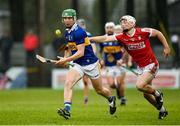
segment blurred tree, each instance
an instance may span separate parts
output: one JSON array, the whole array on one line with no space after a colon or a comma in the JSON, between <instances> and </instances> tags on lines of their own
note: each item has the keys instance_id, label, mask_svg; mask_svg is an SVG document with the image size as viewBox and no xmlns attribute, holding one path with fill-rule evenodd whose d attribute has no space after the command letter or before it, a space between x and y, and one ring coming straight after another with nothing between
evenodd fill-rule
<instances>
[{"instance_id":1,"label":"blurred tree","mask_svg":"<svg viewBox=\"0 0 180 126\"><path fill-rule=\"evenodd\" d=\"M43 56L44 56L44 47L45 37L44 39L45 31L45 20L46 22L45 17L45 10L46 0L38 0L37 3L37 21L38 27L37 25L39 37L40 42L39 49L39 54ZM40 62L38 69L39 67L40 77L40 81L39 85L40 87L44 86L48 86L47 83L46 77L45 74L46 73L45 70L45 66L41 63Z\"/></svg>"},{"instance_id":2,"label":"blurred tree","mask_svg":"<svg viewBox=\"0 0 180 126\"><path fill-rule=\"evenodd\" d=\"M134 16L134 0L127 0L126 3L126 14Z\"/></svg>"},{"instance_id":3,"label":"blurred tree","mask_svg":"<svg viewBox=\"0 0 180 126\"><path fill-rule=\"evenodd\" d=\"M76 10L77 14L79 14L79 11L78 0L71 0L72 4L72 8Z\"/></svg>"},{"instance_id":4,"label":"blurred tree","mask_svg":"<svg viewBox=\"0 0 180 126\"><path fill-rule=\"evenodd\" d=\"M24 33L24 0L9 0L9 5L10 11L11 27L13 39L16 41L21 41L23 37Z\"/></svg>"},{"instance_id":5,"label":"blurred tree","mask_svg":"<svg viewBox=\"0 0 180 126\"><path fill-rule=\"evenodd\" d=\"M99 22L100 30L100 34L104 34L104 26L107 21L107 1L105 0L99 0L99 10L100 24Z\"/></svg>"},{"instance_id":6,"label":"blurred tree","mask_svg":"<svg viewBox=\"0 0 180 126\"><path fill-rule=\"evenodd\" d=\"M153 17L152 10L152 4L151 3L153 2L148 0L146 4L147 8L147 13L148 17L147 15L147 21L149 26L152 26L153 23L152 18Z\"/></svg>"},{"instance_id":7,"label":"blurred tree","mask_svg":"<svg viewBox=\"0 0 180 126\"><path fill-rule=\"evenodd\" d=\"M168 15L167 2L167 0L161 0L163 1L157 0L156 1L156 9L158 21L158 26L161 21L163 25L165 30L166 30L167 33L169 33L168 26L168 17L167 19Z\"/></svg>"},{"instance_id":8,"label":"blurred tree","mask_svg":"<svg viewBox=\"0 0 180 126\"><path fill-rule=\"evenodd\" d=\"M170 38L169 40L169 35L168 20L168 15L167 4L167 0L161 0L163 1L155 0L156 13L155 13L154 17L156 18L156 22L154 23L156 23L155 27L159 29L164 35L168 41L169 43ZM158 45L161 43L157 42L156 45Z\"/></svg>"},{"instance_id":9,"label":"blurred tree","mask_svg":"<svg viewBox=\"0 0 180 126\"><path fill-rule=\"evenodd\" d=\"M24 4L24 13L25 27L26 32L28 29L33 29L36 33L38 29L37 28L38 22L37 18L38 20L38 15L37 11L38 13L37 9L38 11L37 2L40 0L29 0L31 1L26 1Z\"/></svg>"}]
</instances>

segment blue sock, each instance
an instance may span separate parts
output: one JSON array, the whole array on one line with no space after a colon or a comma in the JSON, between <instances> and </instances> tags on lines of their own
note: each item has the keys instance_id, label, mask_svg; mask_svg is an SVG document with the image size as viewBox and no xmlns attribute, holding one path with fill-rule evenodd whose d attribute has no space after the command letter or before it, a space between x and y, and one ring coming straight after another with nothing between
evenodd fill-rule
<instances>
[{"instance_id":1,"label":"blue sock","mask_svg":"<svg viewBox=\"0 0 180 126\"><path fill-rule=\"evenodd\" d=\"M71 102L64 102L64 108L68 111L70 112L71 108Z\"/></svg>"}]
</instances>

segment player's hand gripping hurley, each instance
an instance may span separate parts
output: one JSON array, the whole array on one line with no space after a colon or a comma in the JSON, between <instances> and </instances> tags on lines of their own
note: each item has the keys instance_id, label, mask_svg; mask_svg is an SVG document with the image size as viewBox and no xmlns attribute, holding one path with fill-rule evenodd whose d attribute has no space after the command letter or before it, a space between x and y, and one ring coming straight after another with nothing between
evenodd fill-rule
<instances>
[{"instance_id":1,"label":"player's hand gripping hurley","mask_svg":"<svg viewBox=\"0 0 180 126\"><path fill-rule=\"evenodd\" d=\"M40 62L45 63L56 63L58 60L54 60L43 57L37 54L36 57ZM74 64L69 62L67 62L67 65L70 66L74 66ZM60 59L62 58L58 56L59 59Z\"/></svg>"}]
</instances>

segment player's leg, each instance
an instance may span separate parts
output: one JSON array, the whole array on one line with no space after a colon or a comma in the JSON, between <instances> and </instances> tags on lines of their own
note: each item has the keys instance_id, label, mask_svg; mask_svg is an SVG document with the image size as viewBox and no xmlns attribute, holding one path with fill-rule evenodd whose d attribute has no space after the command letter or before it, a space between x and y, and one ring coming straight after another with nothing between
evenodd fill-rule
<instances>
[{"instance_id":1,"label":"player's leg","mask_svg":"<svg viewBox=\"0 0 180 126\"><path fill-rule=\"evenodd\" d=\"M120 103L121 105L125 105L126 104L125 91L125 72L123 73L119 76L116 77L117 81L117 87L116 85L117 89L117 93L119 100L120 98Z\"/></svg>"},{"instance_id":2,"label":"player's leg","mask_svg":"<svg viewBox=\"0 0 180 126\"><path fill-rule=\"evenodd\" d=\"M163 105L163 95L160 91L156 90L152 87L151 83L154 77L154 75L148 72L144 72L143 74L138 77L136 84L136 86L138 90L143 92L144 93L144 97L154 106L160 111L159 114L159 119L160 119L164 118L167 114L167 112Z\"/></svg>"},{"instance_id":3,"label":"player's leg","mask_svg":"<svg viewBox=\"0 0 180 126\"><path fill-rule=\"evenodd\" d=\"M94 67L90 72L89 69L85 69L85 74L86 74L90 77L92 84L92 85L97 93L101 95L106 98L109 102L110 110L110 114L114 114L116 110L116 105L115 103L116 97L111 95L111 91L107 88L106 89L103 85L102 87L102 80L100 72L100 69L98 63L95 63L94 66L92 66L90 67Z\"/></svg>"},{"instance_id":4,"label":"player's leg","mask_svg":"<svg viewBox=\"0 0 180 126\"><path fill-rule=\"evenodd\" d=\"M149 100L149 104L150 102L155 108L159 110L159 114L158 118L161 119L163 119L165 116L166 118L166 116L168 113L163 105L162 104L161 108L159 108L157 107L158 103L157 105L157 99L154 95L150 94L144 93L144 97L148 102Z\"/></svg>"},{"instance_id":5,"label":"player's leg","mask_svg":"<svg viewBox=\"0 0 180 126\"><path fill-rule=\"evenodd\" d=\"M88 102L89 88L90 78L89 80L88 76L84 75L83 78L84 90L83 89L84 97L84 104L87 104Z\"/></svg>"},{"instance_id":6,"label":"player's leg","mask_svg":"<svg viewBox=\"0 0 180 126\"><path fill-rule=\"evenodd\" d=\"M114 77L109 75L107 76L106 77L107 83L109 88L113 88L112 89L116 88L114 82Z\"/></svg>"},{"instance_id":7,"label":"player's leg","mask_svg":"<svg viewBox=\"0 0 180 126\"><path fill-rule=\"evenodd\" d=\"M136 84L136 87L138 90L148 94L154 94L155 93L155 89L151 87L153 86L149 85L149 84L152 80L154 77L151 73L147 72L144 73L138 76Z\"/></svg>"},{"instance_id":8,"label":"player's leg","mask_svg":"<svg viewBox=\"0 0 180 126\"><path fill-rule=\"evenodd\" d=\"M101 95L107 99L108 99L110 108L110 114L114 114L116 110L116 105L115 100L116 102L116 97L111 95L111 91L109 89L102 86L102 80L100 76L99 78L93 79L92 80L91 78L92 84L96 92Z\"/></svg>"},{"instance_id":9,"label":"player's leg","mask_svg":"<svg viewBox=\"0 0 180 126\"><path fill-rule=\"evenodd\" d=\"M70 69L67 74L66 77L66 79L64 87L64 108L62 109L59 108L58 110L58 114L66 119L69 119L70 117L70 113L72 101L73 87L77 82L83 75L77 71L73 69Z\"/></svg>"},{"instance_id":10,"label":"player's leg","mask_svg":"<svg viewBox=\"0 0 180 126\"><path fill-rule=\"evenodd\" d=\"M114 89L115 88L113 75L112 74L112 68L110 67L105 67L105 76L106 74L105 78L107 83L106 85L104 84L103 83L103 87L108 88L108 90L110 90L112 96L112 89Z\"/></svg>"}]
</instances>

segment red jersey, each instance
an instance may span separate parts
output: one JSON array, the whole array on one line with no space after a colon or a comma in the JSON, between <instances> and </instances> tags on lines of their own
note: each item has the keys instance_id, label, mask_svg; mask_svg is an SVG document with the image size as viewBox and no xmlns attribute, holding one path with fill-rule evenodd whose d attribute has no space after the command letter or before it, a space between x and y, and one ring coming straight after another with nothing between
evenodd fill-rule
<instances>
[{"instance_id":1,"label":"red jersey","mask_svg":"<svg viewBox=\"0 0 180 126\"><path fill-rule=\"evenodd\" d=\"M158 62L151 48L149 38L151 34L151 31L147 29L139 28L135 28L135 32L133 36L131 37L125 33L121 33L117 35L115 35L116 39L121 43L130 55L131 55L133 59L139 67L143 67L151 63L155 63L157 64Z\"/></svg>"}]
</instances>

